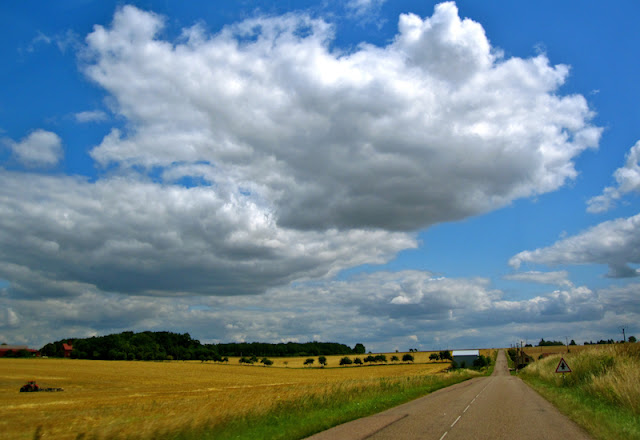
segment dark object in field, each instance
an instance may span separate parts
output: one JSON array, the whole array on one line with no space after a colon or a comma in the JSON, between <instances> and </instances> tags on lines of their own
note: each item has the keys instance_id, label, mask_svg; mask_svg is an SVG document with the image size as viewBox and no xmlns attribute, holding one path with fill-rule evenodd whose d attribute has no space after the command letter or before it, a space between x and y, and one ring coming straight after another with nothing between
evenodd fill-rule
<instances>
[{"instance_id":1,"label":"dark object in field","mask_svg":"<svg viewBox=\"0 0 640 440\"><path fill-rule=\"evenodd\" d=\"M20 388L20 392L53 392L64 391L64 389L62 388L43 388L38 385L35 381L29 381L29 382Z\"/></svg>"}]
</instances>

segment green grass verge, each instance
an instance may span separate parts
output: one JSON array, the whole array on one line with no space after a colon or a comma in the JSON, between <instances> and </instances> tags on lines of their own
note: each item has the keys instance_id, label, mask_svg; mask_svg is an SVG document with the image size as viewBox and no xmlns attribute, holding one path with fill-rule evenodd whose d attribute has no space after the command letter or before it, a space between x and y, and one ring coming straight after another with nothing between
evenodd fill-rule
<instances>
[{"instance_id":1,"label":"green grass verge","mask_svg":"<svg viewBox=\"0 0 640 440\"><path fill-rule=\"evenodd\" d=\"M559 386L547 382L537 377L524 374L520 376L523 380L564 414L586 430L596 439L607 440L616 440L620 439L631 440L640 440L640 419L636 414L617 405L606 402L578 388L567 386Z\"/></svg>"},{"instance_id":2,"label":"green grass verge","mask_svg":"<svg viewBox=\"0 0 640 440\"><path fill-rule=\"evenodd\" d=\"M467 370L462 370L442 376L427 376L402 380L386 379L381 380L376 384L334 391L322 396L311 396L302 400L280 403L264 413L235 418L209 427L199 427L171 433L156 433L155 438L175 440L218 440L267 438L276 440L297 440L349 421L374 414L425 395L442 388L479 376L478 374Z\"/></svg>"},{"instance_id":3,"label":"green grass verge","mask_svg":"<svg viewBox=\"0 0 640 440\"><path fill-rule=\"evenodd\" d=\"M562 356L571 367L572 372L563 377L554 372L561 356L552 356L536 361L520 371L520 377L565 414L587 430L597 439L640 439L640 344L626 343L592 347Z\"/></svg>"}]
</instances>

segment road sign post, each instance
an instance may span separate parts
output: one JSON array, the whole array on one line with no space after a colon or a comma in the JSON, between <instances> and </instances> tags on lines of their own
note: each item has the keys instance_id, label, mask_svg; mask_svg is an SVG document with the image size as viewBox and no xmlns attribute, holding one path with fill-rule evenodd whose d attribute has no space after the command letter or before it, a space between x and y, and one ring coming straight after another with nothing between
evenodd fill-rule
<instances>
[{"instance_id":1,"label":"road sign post","mask_svg":"<svg viewBox=\"0 0 640 440\"><path fill-rule=\"evenodd\" d=\"M562 357L555 371L557 373L562 373L562 377L563 383L564 385L564 374L572 372L572 371L564 359Z\"/></svg>"}]
</instances>

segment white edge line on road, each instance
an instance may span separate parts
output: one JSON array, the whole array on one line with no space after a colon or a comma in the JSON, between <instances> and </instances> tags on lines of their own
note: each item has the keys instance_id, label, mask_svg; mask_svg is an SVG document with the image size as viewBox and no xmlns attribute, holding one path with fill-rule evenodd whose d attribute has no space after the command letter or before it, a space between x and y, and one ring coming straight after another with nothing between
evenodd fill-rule
<instances>
[{"instance_id":1,"label":"white edge line on road","mask_svg":"<svg viewBox=\"0 0 640 440\"><path fill-rule=\"evenodd\" d=\"M458 416L456 420L452 423L451 428L458 422L461 417L462 416Z\"/></svg>"},{"instance_id":2,"label":"white edge line on road","mask_svg":"<svg viewBox=\"0 0 640 440\"><path fill-rule=\"evenodd\" d=\"M469 409L470 405L468 405L463 412L463 413L467 413L465 412Z\"/></svg>"},{"instance_id":3,"label":"white edge line on road","mask_svg":"<svg viewBox=\"0 0 640 440\"><path fill-rule=\"evenodd\" d=\"M443 440L444 438L448 433L449 432L445 432L441 437L439 440Z\"/></svg>"}]
</instances>

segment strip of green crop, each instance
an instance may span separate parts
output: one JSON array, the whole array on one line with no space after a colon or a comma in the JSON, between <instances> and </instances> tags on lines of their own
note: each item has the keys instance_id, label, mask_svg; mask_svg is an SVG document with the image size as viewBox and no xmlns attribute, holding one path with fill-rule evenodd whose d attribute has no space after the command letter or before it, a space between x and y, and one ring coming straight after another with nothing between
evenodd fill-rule
<instances>
[{"instance_id":1,"label":"strip of green crop","mask_svg":"<svg viewBox=\"0 0 640 440\"><path fill-rule=\"evenodd\" d=\"M558 386L549 383L537 377L528 375L521 375L522 379L541 395L550 402L564 414L586 430L595 438L601 440L640 440L640 419L630 411L615 405L605 402L585 392L578 388Z\"/></svg>"},{"instance_id":2,"label":"strip of green crop","mask_svg":"<svg viewBox=\"0 0 640 440\"><path fill-rule=\"evenodd\" d=\"M433 376L425 376L419 380L407 383L402 381L382 380L377 385L361 389L357 391L336 392L320 397L311 397L302 401L285 402L262 414L256 414L229 420L209 428L205 426L172 433L157 433L156 438L176 440L219 440L267 438L276 440L297 440L328 429L339 424L377 413L425 395L437 390L479 376L467 370L461 370L443 377Z\"/></svg>"}]
</instances>

